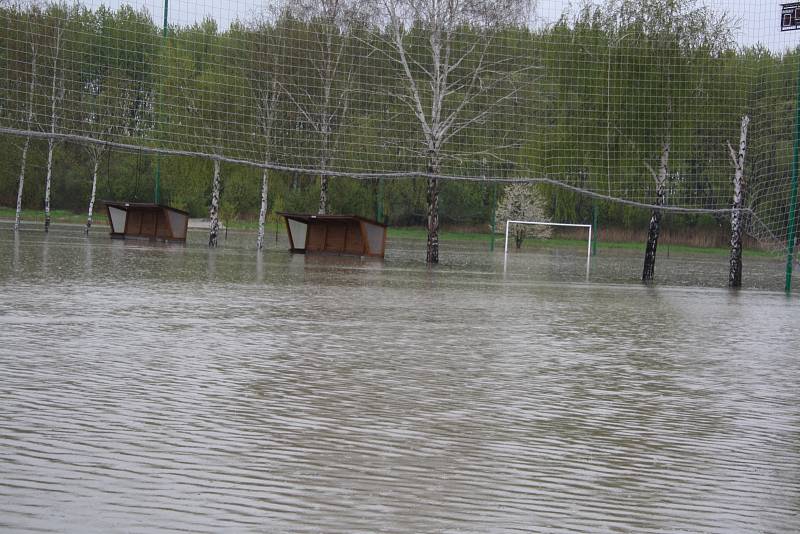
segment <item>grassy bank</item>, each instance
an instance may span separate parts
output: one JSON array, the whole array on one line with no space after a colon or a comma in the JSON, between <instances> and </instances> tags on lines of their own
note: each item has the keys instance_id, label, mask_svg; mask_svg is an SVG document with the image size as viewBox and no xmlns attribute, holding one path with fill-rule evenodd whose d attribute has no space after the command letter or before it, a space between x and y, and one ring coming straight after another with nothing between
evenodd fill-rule
<instances>
[{"instance_id":1,"label":"grassy bank","mask_svg":"<svg viewBox=\"0 0 800 534\"><path fill-rule=\"evenodd\" d=\"M76 213L64 210L51 210L51 222L58 223L85 224L87 220L87 214L83 213ZM43 210L37 210L23 209L21 215L22 223L39 223L44 224L44 214ZM15 220L16 212L15 208L0 207L0 219L7 220ZM93 215L93 224L107 224L107 217L103 210L98 210Z\"/></svg>"}]
</instances>

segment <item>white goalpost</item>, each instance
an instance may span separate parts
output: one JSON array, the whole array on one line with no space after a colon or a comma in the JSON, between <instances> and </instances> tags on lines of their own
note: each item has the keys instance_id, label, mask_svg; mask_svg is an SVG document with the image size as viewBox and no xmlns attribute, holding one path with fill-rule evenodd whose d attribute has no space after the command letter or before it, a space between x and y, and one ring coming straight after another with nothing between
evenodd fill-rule
<instances>
[{"instance_id":1,"label":"white goalpost","mask_svg":"<svg viewBox=\"0 0 800 534\"><path fill-rule=\"evenodd\" d=\"M586 275L588 279L590 269L591 255L592 231L592 226L588 224L555 223L551 222L531 221L507 220L505 229L504 256L504 270L507 262L508 250L508 243L509 229L511 224L535 225L546 226L575 227L588 229L587 259L586 264Z\"/></svg>"}]
</instances>

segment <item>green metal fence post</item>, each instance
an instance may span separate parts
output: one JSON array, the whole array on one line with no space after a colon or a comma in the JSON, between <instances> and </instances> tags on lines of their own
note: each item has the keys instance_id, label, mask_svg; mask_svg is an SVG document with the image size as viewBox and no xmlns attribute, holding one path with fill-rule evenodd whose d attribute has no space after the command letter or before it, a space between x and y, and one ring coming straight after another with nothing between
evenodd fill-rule
<instances>
[{"instance_id":1,"label":"green metal fence post","mask_svg":"<svg viewBox=\"0 0 800 534\"><path fill-rule=\"evenodd\" d=\"M598 207L596 202L594 201L592 211L592 244L591 242L592 250L591 255L596 256L597 252L598 230L597 232L598 214Z\"/></svg>"},{"instance_id":2,"label":"green metal fence post","mask_svg":"<svg viewBox=\"0 0 800 534\"><path fill-rule=\"evenodd\" d=\"M493 182L492 187L492 201L491 224L491 228L490 251L493 252L494 250L495 243L496 223L496 190L497 184Z\"/></svg>"},{"instance_id":3,"label":"green metal fence post","mask_svg":"<svg viewBox=\"0 0 800 534\"><path fill-rule=\"evenodd\" d=\"M787 252L786 275L785 290L788 294L791 290L792 272L794 256L794 247L796 224L796 212L798 188L798 167L800 156L800 62L798 62L798 77L796 91L795 116L795 126L792 171L792 182L790 198L788 229L787 234Z\"/></svg>"},{"instance_id":4,"label":"green metal fence post","mask_svg":"<svg viewBox=\"0 0 800 534\"><path fill-rule=\"evenodd\" d=\"M156 159L154 201L158 205L161 200L161 188L160 183L161 179L160 156L158 153ZM168 0L164 0L164 11L163 18L162 37L163 45L165 48L167 43L168 21ZM158 100L160 105L161 96L159 92ZM160 108L158 111L160 115ZM162 76L164 75L162 71ZM163 62L163 55L162 60Z\"/></svg>"}]
</instances>

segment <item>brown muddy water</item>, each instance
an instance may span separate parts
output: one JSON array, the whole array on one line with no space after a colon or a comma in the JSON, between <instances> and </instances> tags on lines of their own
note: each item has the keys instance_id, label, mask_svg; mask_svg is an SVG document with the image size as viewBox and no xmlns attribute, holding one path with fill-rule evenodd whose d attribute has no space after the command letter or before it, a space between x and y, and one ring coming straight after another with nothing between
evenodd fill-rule
<instances>
[{"instance_id":1,"label":"brown muddy water","mask_svg":"<svg viewBox=\"0 0 800 534\"><path fill-rule=\"evenodd\" d=\"M86 240L78 227L58 226L48 235L28 226L16 235L0 224L0 530L10 532L311 532L372 533L641 532L784 533L800 531L800 297L784 295L781 259L746 259L744 291L726 290L726 257L659 252L655 286L638 284L642 254L600 250L586 281L582 249L513 253L504 269L501 242L493 255L484 243L443 243L441 266L425 268L423 242L390 240L386 261L288 255L284 237L257 255L252 234L232 234L215 250L206 249L201 231L185 247L110 240L101 228Z\"/></svg>"}]
</instances>

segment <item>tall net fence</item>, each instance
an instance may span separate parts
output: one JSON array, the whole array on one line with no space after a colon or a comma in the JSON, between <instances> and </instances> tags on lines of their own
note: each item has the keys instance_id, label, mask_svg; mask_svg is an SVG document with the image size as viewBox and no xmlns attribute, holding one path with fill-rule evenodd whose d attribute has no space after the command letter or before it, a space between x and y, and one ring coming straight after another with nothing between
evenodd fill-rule
<instances>
[{"instance_id":1,"label":"tall net fence","mask_svg":"<svg viewBox=\"0 0 800 534\"><path fill-rule=\"evenodd\" d=\"M655 207L658 175L663 169L666 182L662 210L725 218L733 199L731 146L738 149L742 117L750 117L745 158L747 231L761 242L783 248L787 241L800 33L780 32L780 6L761 1L621 0L579 6L556 0L540 0L536 5L512 0L304 0L277 5L253 1L145 0L123 4L91 1L83 3L0 2L0 125L10 177L17 175L21 140L52 141L86 148L86 165L99 165L110 151L200 157L296 176L411 182L408 178L435 176L457 184L524 181L605 203L608 218L625 221L627 210Z\"/></svg>"}]
</instances>

